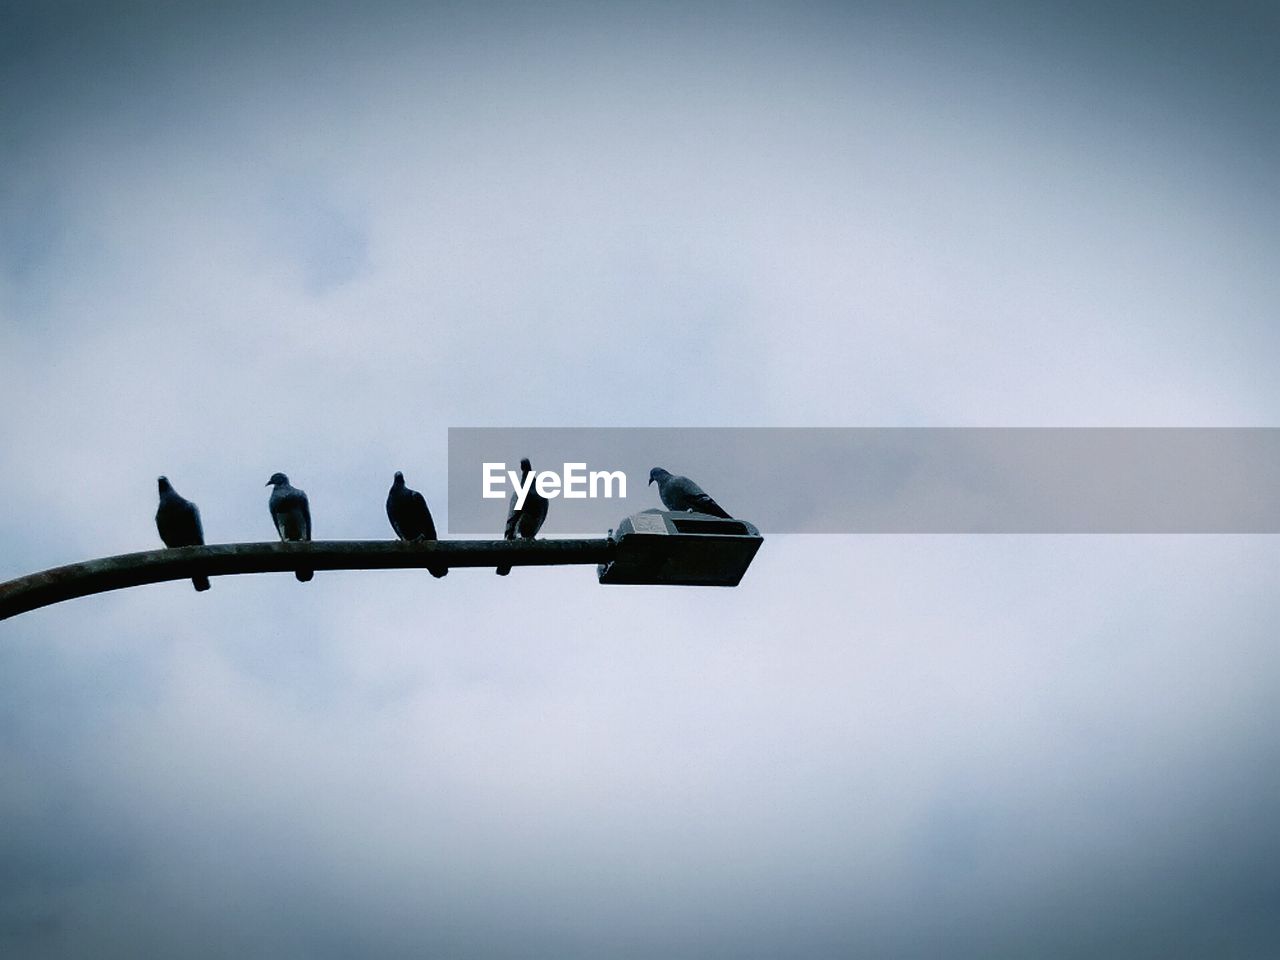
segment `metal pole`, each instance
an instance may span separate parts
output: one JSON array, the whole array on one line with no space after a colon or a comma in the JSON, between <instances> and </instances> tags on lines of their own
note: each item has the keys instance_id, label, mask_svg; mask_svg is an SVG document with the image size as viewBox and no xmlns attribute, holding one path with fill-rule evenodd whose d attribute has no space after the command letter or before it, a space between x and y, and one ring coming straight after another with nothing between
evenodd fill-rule
<instances>
[{"instance_id":1,"label":"metal pole","mask_svg":"<svg viewBox=\"0 0 1280 960\"><path fill-rule=\"evenodd\" d=\"M530 566L607 563L616 557L617 545L611 538L548 540L463 540L412 542L389 541L318 541L307 543L264 542L169 548L96 559L38 572L0 584L0 619L77 597L156 582L185 579L200 574L208 576L310 570L425 568L436 563L450 567Z\"/></svg>"}]
</instances>

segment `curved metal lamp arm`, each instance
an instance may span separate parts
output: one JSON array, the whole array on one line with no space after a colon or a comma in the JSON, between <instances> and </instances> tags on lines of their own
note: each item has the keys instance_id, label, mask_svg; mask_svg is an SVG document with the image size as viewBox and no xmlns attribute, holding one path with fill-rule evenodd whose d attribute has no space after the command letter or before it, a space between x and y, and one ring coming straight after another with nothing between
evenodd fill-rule
<instances>
[{"instance_id":1,"label":"curved metal lamp arm","mask_svg":"<svg viewBox=\"0 0 1280 960\"><path fill-rule=\"evenodd\" d=\"M617 543L609 538L529 541L473 540L408 542L394 541L318 541L307 543L262 542L169 548L90 560L46 570L0 584L0 619L73 598L145 584L193 577L308 570L425 568L431 564L451 567L528 566L607 563L616 557Z\"/></svg>"}]
</instances>

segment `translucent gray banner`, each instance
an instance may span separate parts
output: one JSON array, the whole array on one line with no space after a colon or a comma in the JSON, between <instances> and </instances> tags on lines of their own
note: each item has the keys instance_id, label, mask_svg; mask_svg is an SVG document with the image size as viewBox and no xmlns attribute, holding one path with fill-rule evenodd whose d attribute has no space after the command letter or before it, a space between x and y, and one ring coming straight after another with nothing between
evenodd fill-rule
<instances>
[{"instance_id":1,"label":"translucent gray banner","mask_svg":"<svg viewBox=\"0 0 1280 960\"><path fill-rule=\"evenodd\" d=\"M752 522L766 533L1280 533L1280 428L449 428L449 533L500 536L513 483L503 469L519 474L521 457L530 457L535 473L549 472L544 490L560 489L550 500L544 533L601 535L625 516L661 505L657 485L647 485L652 466L693 479L731 515ZM489 491L500 496L485 498L485 463L489 466ZM625 496L619 496L618 471L625 475ZM565 498L565 479L569 490L586 496Z\"/></svg>"}]
</instances>

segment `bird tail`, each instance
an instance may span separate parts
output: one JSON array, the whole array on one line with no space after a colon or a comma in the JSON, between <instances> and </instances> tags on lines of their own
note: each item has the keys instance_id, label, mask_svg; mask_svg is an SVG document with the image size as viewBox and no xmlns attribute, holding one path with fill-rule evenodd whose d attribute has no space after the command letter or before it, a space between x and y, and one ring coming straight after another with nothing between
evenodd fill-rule
<instances>
[{"instance_id":1,"label":"bird tail","mask_svg":"<svg viewBox=\"0 0 1280 960\"><path fill-rule=\"evenodd\" d=\"M509 541L515 539L516 535L516 525L521 511L512 510L507 522L504 532L504 539ZM510 574L512 568L511 565L503 565L496 568L495 573L500 576L506 576Z\"/></svg>"},{"instance_id":2,"label":"bird tail","mask_svg":"<svg viewBox=\"0 0 1280 960\"><path fill-rule=\"evenodd\" d=\"M209 590L211 585L209 579L205 576L197 576L192 578L192 581L194 588L197 592L201 592Z\"/></svg>"},{"instance_id":3,"label":"bird tail","mask_svg":"<svg viewBox=\"0 0 1280 960\"><path fill-rule=\"evenodd\" d=\"M297 570L294 575L299 582L308 582L314 577L314 571L308 570Z\"/></svg>"},{"instance_id":4,"label":"bird tail","mask_svg":"<svg viewBox=\"0 0 1280 960\"><path fill-rule=\"evenodd\" d=\"M710 515L727 519L734 519L718 503L708 496L704 496L695 499L696 506L695 509L699 511Z\"/></svg>"}]
</instances>

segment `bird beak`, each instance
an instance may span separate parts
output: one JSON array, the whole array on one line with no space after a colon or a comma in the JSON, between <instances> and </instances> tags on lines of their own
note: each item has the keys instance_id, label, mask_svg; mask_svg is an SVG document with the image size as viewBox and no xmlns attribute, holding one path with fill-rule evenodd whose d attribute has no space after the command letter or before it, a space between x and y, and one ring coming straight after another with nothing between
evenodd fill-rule
<instances>
[{"instance_id":1,"label":"bird beak","mask_svg":"<svg viewBox=\"0 0 1280 960\"><path fill-rule=\"evenodd\" d=\"M647 485L652 485L654 481L653 477L650 477Z\"/></svg>"}]
</instances>

